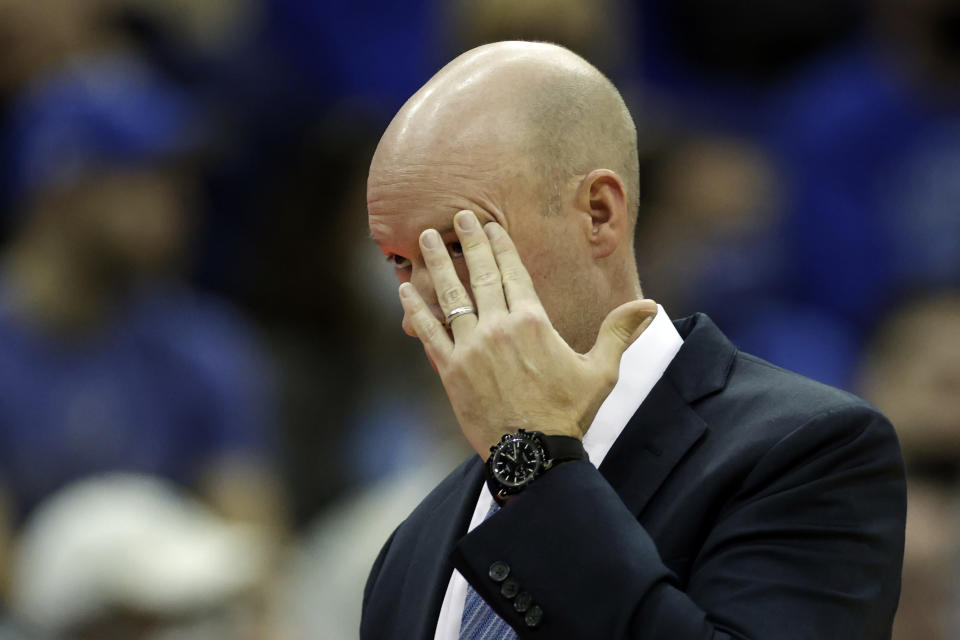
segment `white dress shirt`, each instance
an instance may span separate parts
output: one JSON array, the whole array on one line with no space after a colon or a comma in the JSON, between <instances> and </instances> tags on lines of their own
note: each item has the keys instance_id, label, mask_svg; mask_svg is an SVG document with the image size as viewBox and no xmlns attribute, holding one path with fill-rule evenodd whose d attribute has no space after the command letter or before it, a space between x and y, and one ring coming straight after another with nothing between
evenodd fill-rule
<instances>
[{"instance_id":1,"label":"white dress shirt","mask_svg":"<svg viewBox=\"0 0 960 640\"><path fill-rule=\"evenodd\" d=\"M599 466L632 416L660 378L682 345L682 340L663 308L658 305L658 311L650 325L627 349L621 357L618 381L601 406L583 440L583 444L592 464ZM458 640L468 584L466 580L457 570L453 570L443 601L435 634L435 640ZM484 521L493 503L493 498L485 483L481 489L468 531L472 531Z\"/></svg>"}]
</instances>

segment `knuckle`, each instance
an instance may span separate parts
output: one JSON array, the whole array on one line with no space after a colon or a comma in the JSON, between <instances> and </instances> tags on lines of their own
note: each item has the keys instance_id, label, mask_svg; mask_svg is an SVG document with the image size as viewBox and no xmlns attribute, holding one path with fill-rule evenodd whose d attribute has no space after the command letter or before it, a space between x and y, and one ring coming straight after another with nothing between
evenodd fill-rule
<instances>
[{"instance_id":1,"label":"knuckle","mask_svg":"<svg viewBox=\"0 0 960 640\"><path fill-rule=\"evenodd\" d=\"M438 292L438 298L442 305L447 306L455 306L459 305L466 300L465 290L459 284L442 287Z\"/></svg>"},{"instance_id":2,"label":"knuckle","mask_svg":"<svg viewBox=\"0 0 960 640\"><path fill-rule=\"evenodd\" d=\"M501 276L503 281L515 283L524 281L527 275L523 268L517 265L510 265L501 269Z\"/></svg>"},{"instance_id":3,"label":"knuckle","mask_svg":"<svg viewBox=\"0 0 960 640\"><path fill-rule=\"evenodd\" d=\"M405 316L401 322L401 326L404 332L409 336L413 337L417 337L416 330L413 323L408 316Z\"/></svg>"},{"instance_id":4,"label":"knuckle","mask_svg":"<svg viewBox=\"0 0 960 640\"><path fill-rule=\"evenodd\" d=\"M479 342L472 341L465 345L461 352L462 358L461 362L475 362L485 349Z\"/></svg>"},{"instance_id":5,"label":"knuckle","mask_svg":"<svg viewBox=\"0 0 960 640\"><path fill-rule=\"evenodd\" d=\"M441 330L441 325L437 322L430 322L423 319L416 325L416 333L426 341L431 341L435 339Z\"/></svg>"},{"instance_id":6,"label":"knuckle","mask_svg":"<svg viewBox=\"0 0 960 640\"><path fill-rule=\"evenodd\" d=\"M500 285L501 281L500 274L494 271L486 271L477 274L471 277L471 286L474 288L480 288Z\"/></svg>"},{"instance_id":7,"label":"knuckle","mask_svg":"<svg viewBox=\"0 0 960 640\"><path fill-rule=\"evenodd\" d=\"M484 345L477 348L485 349L486 345L503 341L507 337L509 332L502 322L496 322L494 323L478 325L476 345Z\"/></svg>"},{"instance_id":8,"label":"knuckle","mask_svg":"<svg viewBox=\"0 0 960 640\"><path fill-rule=\"evenodd\" d=\"M487 328L486 335L488 341L501 344L509 341L511 337L511 332L506 323L496 323Z\"/></svg>"},{"instance_id":9,"label":"knuckle","mask_svg":"<svg viewBox=\"0 0 960 640\"><path fill-rule=\"evenodd\" d=\"M450 359L447 363L444 370L444 376L448 381L455 382L459 382L466 379L467 371L462 362L461 359Z\"/></svg>"},{"instance_id":10,"label":"knuckle","mask_svg":"<svg viewBox=\"0 0 960 640\"><path fill-rule=\"evenodd\" d=\"M542 321L541 315L536 310L529 308L522 308L510 313L514 320L520 327L532 327L540 325Z\"/></svg>"},{"instance_id":11,"label":"knuckle","mask_svg":"<svg viewBox=\"0 0 960 640\"><path fill-rule=\"evenodd\" d=\"M632 333L625 328L618 325L616 325L611 328L611 332L616 339L621 342L625 344L629 343L632 336Z\"/></svg>"}]
</instances>

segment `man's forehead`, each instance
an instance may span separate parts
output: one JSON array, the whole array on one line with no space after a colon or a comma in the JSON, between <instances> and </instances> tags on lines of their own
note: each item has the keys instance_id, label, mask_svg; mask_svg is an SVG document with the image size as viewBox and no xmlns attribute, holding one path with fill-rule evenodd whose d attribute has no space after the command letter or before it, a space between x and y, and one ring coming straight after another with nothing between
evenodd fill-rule
<instances>
[{"instance_id":1,"label":"man's forehead","mask_svg":"<svg viewBox=\"0 0 960 640\"><path fill-rule=\"evenodd\" d=\"M453 218L458 209L445 214L441 212L434 216L413 214L407 215L380 215L370 214L368 218L370 235L373 240L379 244L387 244L395 241L399 238L409 237L416 238L424 229L433 228L442 234L454 231Z\"/></svg>"},{"instance_id":2,"label":"man's forehead","mask_svg":"<svg viewBox=\"0 0 960 640\"><path fill-rule=\"evenodd\" d=\"M382 140L371 162L368 184L374 186L387 185L395 181L423 181L457 179L477 181L495 178L507 157L514 163L519 163L516 152L501 145L492 144L491 141L477 142L446 140L427 145L401 144Z\"/></svg>"},{"instance_id":3,"label":"man's forehead","mask_svg":"<svg viewBox=\"0 0 960 640\"><path fill-rule=\"evenodd\" d=\"M371 235L375 240L417 236L422 229L446 227L452 231L452 219L456 211L471 209L483 220L495 220L506 226L507 222L504 212L521 200L527 200L519 191L530 190L536 182L530 164L515 151L496 144L422 147L410 146L383 141L372 160L367 186L367 202Z\"/></svg>"},{"instance_id":4,"label":"man's forehead","mask_svg":"<svg viewBox=\"0 0 960 640\"><path fill-rule=\"evenodd\" d=\"M466 209L472 210L482 222L494 220L508 227L504 209L503 200L498 191L487 191L477 185L472 188L457 189L450 181L437 181L434 189L423 189L414 184L401 181L394 181L368 189L368 220L371 237L379 244L397 249L409 249L398 245L413 244L421 232L428 228L435 228L442 234L453 231L453 217L459 211Z\"/></svg>"},{"instance_id":5,"label":"man's forehead","mask_svg":"<svg viewBox=\"0 0 960 640\"><path fill-rule=\"evenodd\" d=\"M393 162L374 162L368 177L367 190L368 209L371 214L422 209L425 202L457 207L466 200L501 200L506 188L506 181L511 177L492 161L482 160L473 161L469 158L455 159L449 162L421 161L417 159L398 158Z\"/></svg>"}]
</instances>

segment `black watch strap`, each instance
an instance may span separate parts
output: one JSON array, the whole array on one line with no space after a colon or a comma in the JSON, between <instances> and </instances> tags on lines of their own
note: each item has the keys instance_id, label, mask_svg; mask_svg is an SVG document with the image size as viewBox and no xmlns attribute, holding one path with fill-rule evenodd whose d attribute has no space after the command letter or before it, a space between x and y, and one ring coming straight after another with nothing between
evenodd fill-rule
<instances>
[{"instance_id":1,"label":"black watch strap","mask_svg":"<svg viewBox=\"0 0 960 640\"><path fill-rule=\"evenodd\" d=\"M552 463L556 463L574 460L588 460L588 455L581 440L570 436L552 435L548 435L541 432L535 432L542 443L544 447L547 459Z\"/></svg>"},{"instance_id":2,"label":"black watch strap","mask_svg":"<svg viewBox=\"0 0 960 640\"><path fill-rule=\"evenodd\" d=\"M520 428L516 434L505 434L496 445L491 446L491 454L485 464L487 475L487 485L495 500L502 505L512 496L519 494L537 477L546 472L557 464L574 460L588 460L588 456L581 440L571 436L549 435L539 432L528 432ZM498 474L503 471L498 465L504 463L500 458L502 447L509 442L524 442L537 448L539 452L536 457L540 459L535 469L523 469L521 479L514 477L507 480L505 475L502 479ZM516 464L517 458L508 458Z\"/></svg>"}]
</instances>

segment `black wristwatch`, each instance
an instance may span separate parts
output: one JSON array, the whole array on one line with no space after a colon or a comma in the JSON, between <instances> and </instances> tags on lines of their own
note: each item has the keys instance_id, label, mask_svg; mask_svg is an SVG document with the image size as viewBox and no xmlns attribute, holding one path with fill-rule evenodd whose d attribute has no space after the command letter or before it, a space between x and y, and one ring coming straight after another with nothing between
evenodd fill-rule
<instances>
[{"instance_id":1,"label":"black wristwatch","mask_svg":"<svg viewBox=\"0 0 960 640\"><path fill-rule=\"evenodd\" d=\"M559 462L589 459L581 440L569 436L547 435L538 431L528 432L520 428L516 434L505 434L497 444L491 447L491 454L486 462L487 484L495 500L499 503L524 490L533 480Z\"/></svg>"}]
</instances>

